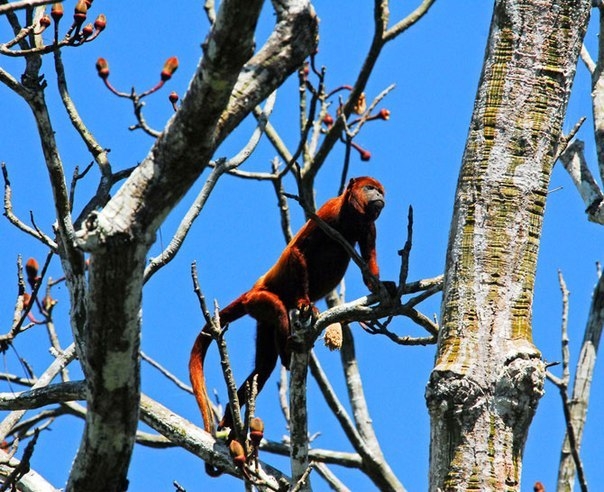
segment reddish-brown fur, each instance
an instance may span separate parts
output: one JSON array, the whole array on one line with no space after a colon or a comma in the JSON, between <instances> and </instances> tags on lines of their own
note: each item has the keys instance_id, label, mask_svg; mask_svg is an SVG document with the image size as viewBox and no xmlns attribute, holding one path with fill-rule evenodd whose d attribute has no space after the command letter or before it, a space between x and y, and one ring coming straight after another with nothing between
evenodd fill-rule
<instances>
[{"instance_id":1,"label":"reddish-brown fur","mask_svg":"<svg viewBox=\"0 0 604 492\"><path fill-rule=\"evenodd\" d=\"M255 366L246 382L257 376L257 387L260 392L274 368L279 357L286 368L289 364L288 338L290 334L288 312L292 309L309 310L314 302L322 298L335 288L344 276L350 257L340 244L326 235L313 220L309 220L286 247L273 267L256 282L251 289L239 297L220 312L220 323L222 327L247 314L257 320L257 332ZM379 215L385 203L383 186L375 179L368 177L352 178L343 194L326 202L316 213L320 218L342 234L352 246L358 243L361 255L375 278L379 278L375 247L376 231L374 222ZM205 355L212 339L207 333L207 325L198 336L192 349L189 366L190 376L194 392L201 411L206 431L214 433L214 425L203 372ZM228 406L220 427L232 426L232 417ZM371 291L377 291L379 287L372 278L364 278L365 283ZM238 391L238 400L243 404L245 381Z\"/></svg>"}]
</instances>

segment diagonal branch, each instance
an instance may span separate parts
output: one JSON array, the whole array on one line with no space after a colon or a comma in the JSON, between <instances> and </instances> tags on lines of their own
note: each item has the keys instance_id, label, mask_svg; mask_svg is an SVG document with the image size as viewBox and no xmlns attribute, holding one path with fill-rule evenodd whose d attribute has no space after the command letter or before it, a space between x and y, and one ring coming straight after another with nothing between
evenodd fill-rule
<instances>
[{"instance_id":1,"label":"diagonal branch","mask_svg":"<svg viewBox=\"0 0 604 492\"><path fill-rule=\"evenodd\" d=\"M47 386L60 371L75 358L75 347L73 343L58 357L40 377L32 387L33 390ZM25 414L25 410L18 410L12 412L6 416L0 425L0 440L4 440L10 431L23 416Z\"/></svg>"},{"instance_id":2,"label":"diagonal branch","mask_svg":"<svg viewBox=\"0 0 604 492\"><path fill-rule=\"evenodd\" d=\"M31 8L48 4L52 3L56 0L21 0L19 1L12 2L4 5L0 5L0 15L3 15L9 12L13 12L20 9Z\"/></svg>"},{"instance_id":3,"label":"diagonal branch","mask_svg":"<svg viewBox=\"0 0 604 492\"><path fill-rule=\"evenodd\" d=\"M558 478L558 486L567 489L571 489L577 473L583 491L587 487L579 452L586 418L594 372L602 331L604 327L604 277L600 274L594 290L583 341L575 373L572 395L569 400L567 393L569 378L567 368L563 368L564 374L562 379L548 378L558 386L563 402L563 408L567 425L567 431L562 448ZM564 355L564 359L568 360L568 355ZM564 366L568 366L567 361Z\"/></svg>"}]
</instances>

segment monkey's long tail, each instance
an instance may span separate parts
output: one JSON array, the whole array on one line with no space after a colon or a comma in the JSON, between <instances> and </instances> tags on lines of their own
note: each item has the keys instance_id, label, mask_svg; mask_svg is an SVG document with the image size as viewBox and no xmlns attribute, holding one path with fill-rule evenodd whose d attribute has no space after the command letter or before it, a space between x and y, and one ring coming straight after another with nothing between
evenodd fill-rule
<instances>
[{"instance_id":1,"label":"monkey's long tail","mask_svg":"<svg viewBox=\"0 0 604 492\"><path fill-rule=\"evenodd\" d=\"M189 363L189 371L190 379L195 397L201 412L205 430L213 435L215 434L214 420L207 389L204 372L204 361L209 346L213 339L209 333L206 325L199 334L196 339L192 348ZM222 310L219 315L221 328L246 314L245 307L245 294L238 298ZM206 463L206 472L211 476L219 476L223 471Z\"/></svg>"},{"instance_id":2,"label":"monkey's long tail","mask_svg":"<svg viewBox=\"0 0 604 492\"><path fill-rule=\"evenodd\" d=\"M203 420L203 425L206 431L214 436L214 414L211 406L203 368L204 362L208 348L212 342L212 338L206 325L199 333L191 350L191 356L189 360L189 375L197 403L201 412L201 416ZM220 312L220 324L221 328L245 315L245 293L226 307ZM216 477L222 474L222 470L206 463L206 473L212 477Z\"/></svg>"},{"instance_id":3,"label":"monkey's long tail","mask_svg":"<svg viewBox=\"0 0 604 492\"><path fill-rule=\"evenodd\" d=\"M202 415L205 430L210 433L214 434L214 420L207 389L204 372L204 362L207 351L213 340L206 325L199 334L196 339L192 348L189 363L189 374L195 396ZM238 298L222 310L219 314L221 328L245 315L245 296L247 293Z\"/></svg>"},{"instance_id":4,"label":"monkey's long tail","mask_svg":"<svg viewBox=\"0 0 604 492\"><path fill-rule=\"evenodd\" d=\"M206 386L204 371L204 361L207 350L212 341L212 337L203 329L197 337L191 351L189 366L189 372L194 394L201 412L205 430L210 433L214 434L213 413L209 401Z\"/></svg>"}]
</instances>

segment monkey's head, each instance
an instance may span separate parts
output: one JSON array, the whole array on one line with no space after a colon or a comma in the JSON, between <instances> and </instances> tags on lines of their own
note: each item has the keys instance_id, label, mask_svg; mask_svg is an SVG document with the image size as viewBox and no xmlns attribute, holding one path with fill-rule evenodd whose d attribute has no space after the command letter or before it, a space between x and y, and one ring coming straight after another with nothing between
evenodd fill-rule
<instances>
[{"instance_id":1,"label":"monkey's head","mask_svg":"<svg viewBox=\"0 0 604 492\"><path fill-rule=\"evenodd\" d=\"M371 221L376 221L385 205L385 194L384 189L380 182L370 177L351 178L347 187L347 193L349 193L349 199L354 209L367 219Z\"/></svg>"}]
</instances>

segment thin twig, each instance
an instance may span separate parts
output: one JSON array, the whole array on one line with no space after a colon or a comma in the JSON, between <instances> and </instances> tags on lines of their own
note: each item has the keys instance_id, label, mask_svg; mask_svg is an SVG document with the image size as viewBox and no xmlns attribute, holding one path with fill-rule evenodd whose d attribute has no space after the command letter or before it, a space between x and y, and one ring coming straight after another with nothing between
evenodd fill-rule
<instances>
[{"instance_id":1,"label":"thin twig","mask_svg":"<svg viewBox=\"0 0 604 492\"><path fill-rule=\"evenodd\" d=\"M30 463L39 434L37 429L32 439L27 445L20 462L14 470L4 481L0 488L0 492L3 492L10 489L15 490L17 489L16 485L24 475L30 471Z\"/></svg>"},{"instance_id":2,"label":"thin twig","mask_svg":"<svg viewBox=\"0 0 604 492\"><path fill-rule=\"evenodd\" d=\"M45 275L53 255L52 250L47 256L39 277L30 295L30 301L27 305L23 306L23 310L21 315L11 327L8 333L0 336L0 342L5 343L10 343L19 333L23 331L23 323L28 316L38 296L39 289L41 288L42 280ZM20 265L18 268L20 276Z\"/></svg>"},{"instance_id":3,"label":"thin twig","mask_svg":"<svg viewBox=\"0 0 604 492\"><path fill-rule=\"evenodd\" d=\"M323 463L315 462L315 469L318 474L327 482L330 488L336 492L350 492L350 489L343 484L336 476L327 465Z\"/></svg>"},{"instance_id":4,"label":"thin twig","mask_svg":"<svg viewBox=\"0 0 604 492\"><path fill-rule=\"evenodd\" d=\"M423 0L421 4L405 18L394 25L384 33L384 41L386 42L390 41L401 34L420 20L428 11L435 1L436 0Z\"/></svg>"},{"instance_id":5,"label":"thin twig","mask_svg":"<svg viewBox=\"0 0 604 492\"><path fill-rule=\"evenodd\" d=\"M58 373L76 357L75 345L72 343L64 352L61 356L56 359L40 377L32 387L32 389L39 388L47 386ZM0 440L3 440L19 421L25 413L24 409L12 412L6 416L0 425Z\"/></svg>"},{"instance_id":6,"label":"thin twig","mask_svg":"<svg viewBox=\"0 0 604 492\"><path fill-rule=\"evenodd\" d=\"M309 478L310 474L315 466L315 462L310 462L303 474L300 477L297 482L290 490L290 492L298 492L302 490L307 490L307 483L306 483Z\"/></svg>"},{"instance_id":7,"label":"thin twig","mask_svg":"<svg viewBox=\"0 0 604 492\"><path fill-rule=\"evenodd\" d=\"M323 396L327 404L339 423L351 444L356 451L365 456L371 455L347 411L339 399L328 378L321 366L319 361L313 351L310 352L309 367L312 375L316 381Z\"/></svg>"},{"instance_id":8,"label":"thin twig","mask_svg":"<svg viewBox=\"0 0 604 492\"><path fill-rule=\"evenodd\" d=\"M568 322L568 302L569 292L561 272L559 270L558 275L559 283L562 295L561 338L563 375L562 378L556 378L552 375L548 375L548 379L556 385L559 391L561 397L566 426L566 433L571 454L575 465L577 476L582 492L587 492L588 489L582 461L579 454L579 444L573 423L571 404L568 397L568 389L570 378L569 360L570 360L568 332L567 328Z\"/></svg>"},{"instance_id":9,"label":"thin twig","mask_svg":"<svg viewBox=\"0 0 604 492\"><path fill-rule=\"evenodd\" d=\"M407 234L407 238L403 248L397 252L401 258L401 264L397 294L399 298L405 293L405 288L407 281L408 274L410 253L412 248L413 230L413 209L410 205L408 211Z\"/></svg>"},{"instance_id":10,"label":"thin twig","mask_svg":"<svg viewBox=\"0 0 604 492\"><path fill-rule=\"evenodd\" d=\"M145 361L160 372L164 376L171 381L179 388L193 395L193 391L191 387L183 382L181 380L152 358L147 355L141 350L140 353L141 359Z\"/></svg>"}]
</instances>

